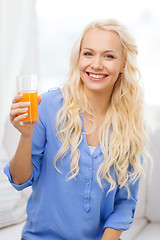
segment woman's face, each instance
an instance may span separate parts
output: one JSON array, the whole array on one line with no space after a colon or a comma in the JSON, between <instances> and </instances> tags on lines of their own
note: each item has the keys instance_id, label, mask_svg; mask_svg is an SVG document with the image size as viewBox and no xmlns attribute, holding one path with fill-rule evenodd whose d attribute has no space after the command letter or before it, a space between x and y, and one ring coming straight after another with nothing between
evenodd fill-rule
<instances>
[{"instance_id":1,"label":"woman's face","mask_svg":"<svg viewBox=\"0 0 160 240\"><path fill-rule=\"evenodd\" d=\"M108 31L97 29L92 29L85 33L82 41L79 61L79 65L80 77L84 84L84 90L89 91L98 91L107 93L112 91L115 83L120 73L123 69L124 62L123 61L123 48L119 37L116 33L112 31Z\"/></svg>"}]
</instances>

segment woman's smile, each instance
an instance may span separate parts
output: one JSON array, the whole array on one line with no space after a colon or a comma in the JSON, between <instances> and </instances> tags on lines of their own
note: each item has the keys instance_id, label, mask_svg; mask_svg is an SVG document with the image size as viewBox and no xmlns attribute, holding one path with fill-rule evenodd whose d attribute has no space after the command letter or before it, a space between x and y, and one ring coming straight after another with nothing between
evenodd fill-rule
<instances>
[{"instance_id":1,"label":"woman's smile","mask_svg":"<svg viewBox=\"0 0 160 240\"><path fill-rule=\"evenodd\" d=\"M110 75L100 73L86 72L86 74L87 74L89 79L93 81L102 81L108 77Z\"/></svg>"}]
</instances>

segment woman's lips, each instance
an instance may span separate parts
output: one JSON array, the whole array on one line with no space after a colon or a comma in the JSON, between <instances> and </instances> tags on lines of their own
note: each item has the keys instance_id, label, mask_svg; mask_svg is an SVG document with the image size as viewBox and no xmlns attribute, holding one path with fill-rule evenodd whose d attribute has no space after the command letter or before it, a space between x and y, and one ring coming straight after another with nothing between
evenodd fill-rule
<instances>
[{"instance_id":1,"label":"woman's lips","mask_svg":"<svg viewBox=\"0 0 160 240\"><path fill-rule=\"evenodd\" d=\"M103 74L97 73L86 72L90 79L97 80L102 80L107 77L109 76L107 74Z\"/></svg>"}]
</instances>

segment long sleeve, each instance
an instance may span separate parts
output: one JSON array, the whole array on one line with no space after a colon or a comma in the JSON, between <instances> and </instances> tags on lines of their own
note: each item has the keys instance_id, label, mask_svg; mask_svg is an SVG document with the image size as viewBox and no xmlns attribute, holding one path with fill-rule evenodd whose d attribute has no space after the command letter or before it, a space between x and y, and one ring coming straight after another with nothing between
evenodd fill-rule
<instances>
[{"instance_id":1,"label":"long sleeve","mask_svg":"<svg viewBox=\"0 0 160 240\"><path fill-rule=\"evenodd\" d=\"M29 180L26 182L20 185L14 184L12 180L9 168L10 164L10 162L5 166L4 171L13 187L17 189L19 191L27 187L32 185L37 179L40 173L41 163L41 162L45 147L46 138L45 133L46 135L45 124L45 102L43 98L42 97L42 101L40 105L39 106L39 123L38 125L34 125L33 133L32 146L32 155L33 171L31 176Z\"/></svg>"},{"instance_id":2,"label":"long sleeve","mask_svg":"<svg viewBox=\"0 0 160 240\"><path fill-rule=\"evenodd\" d=\"M139 181L138 179L134 185L133 184L132 182L128 184L128 185L130 192L130 198L128 198L128 192L125 186L121 189L118 189L115 198L114 210L110 216L109 216L104 225L104 228L109 227L109 228L113 228L119 230L126 230L130 228L132 221L133 223L134 214L137 202L137 196L139 185Z\"/></svg>"},{"instance_id":3,"label":"long sleeve","mask_svg":"<svg viewBox=\"0 0 160 240\"><path fill-rule=\"evenodd\" d=\"M137 203L137 197L139 186L140 178L138 178L135 183L131 182L128 182L127 186L128 186L130 193L130 197L128 197L128 192L126 187L121 188L118 188L115 196L114 209L114 210L107 219L104 225L104 228L113 228L119 230L125 230L129 229L133 221L135 211ZM143 160L142 156L141 155L140 160L142 164Z\"/></svg>"}]
</instances>

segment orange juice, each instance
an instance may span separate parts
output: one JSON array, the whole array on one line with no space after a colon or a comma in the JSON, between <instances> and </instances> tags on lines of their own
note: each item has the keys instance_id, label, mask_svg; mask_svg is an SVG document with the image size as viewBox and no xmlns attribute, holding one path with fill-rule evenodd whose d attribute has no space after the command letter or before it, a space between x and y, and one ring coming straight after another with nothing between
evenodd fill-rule
<instances>
[{"instance_id":1,"label":"orange juice","mask_svg":"<svg viewBox=\"0 0 160 240\"><path fill-rule=\"evenodd\" d=\"M37 91L28 91L24 92L19 92L17 93L20 94L22 93L23 95L19 102L30 102L30 105L28 106L28 110L27 112L28 114L26 118L22 120L20 121L22 121L22 125L33 124L38 124L38 95Z\"/></svg>"}]
</instances>

